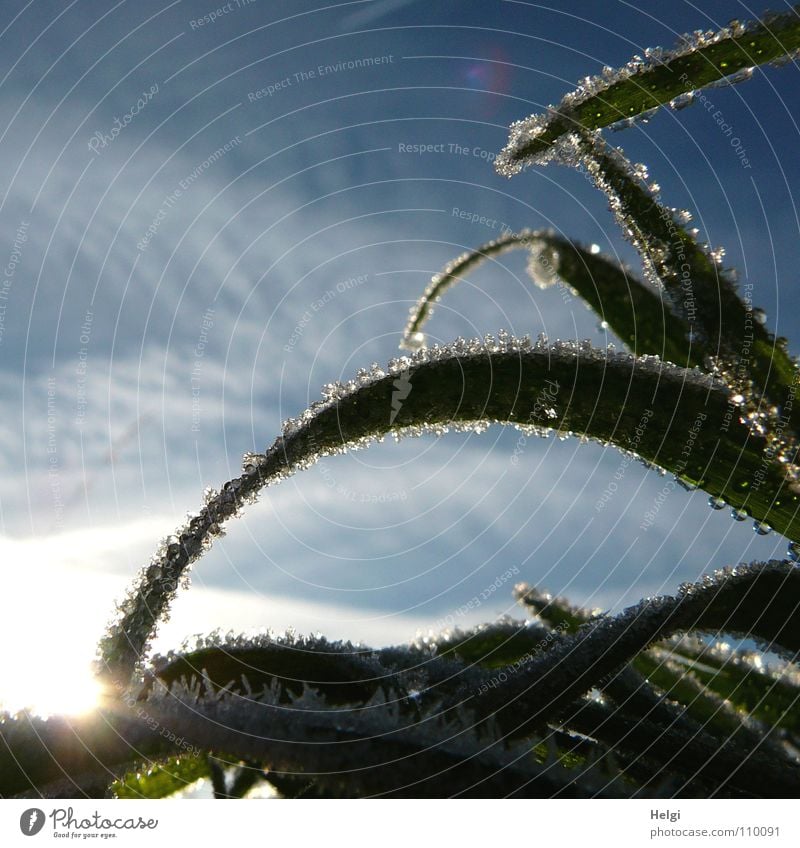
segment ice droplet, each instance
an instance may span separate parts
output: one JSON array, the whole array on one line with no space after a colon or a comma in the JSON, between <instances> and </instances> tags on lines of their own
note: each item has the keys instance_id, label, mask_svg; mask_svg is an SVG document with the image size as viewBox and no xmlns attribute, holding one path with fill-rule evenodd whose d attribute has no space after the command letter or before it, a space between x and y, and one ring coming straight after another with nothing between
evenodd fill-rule
<instances>
[{"instance_id":1,"label":"ice droplet","mask_svg":"<svg viewBox=\"0 0 800 848\"><path fill-rule=\"evenodd\" d=\"M734 520L739 521L745 521L749 516L746 510L742 509L733 508L731 511L731 516Z\"/></svg>"},{"instance_id":2,"label":"ice droplet","mask_svg":"<svg viewBox=\"0 0 800 848\"><path fill-rule=\"evenodd\" d=\"M753 525L753 529L756 534L761 536L768 535L772 531L772 527L768 523L761 521L755 521Z\"/></svg>"},{"instance_id":3,"label":"ice droplet","mask_svg":"<svg viewBox=\"0 0 800 848\"><path fill-rule=\"evenodd\" d=\"M697 96L697 91L690 91L678 95L669 102L669 106L674 110L680 110L692 105Z\"/></svg>"},{"instance_id":4,"label":"ice droplet","mask_svg":"<svg viewBox=\"0 0 800 848\"><path fill-rule=\"evenodd\" d=\"M406 340L406 346L410 349L417 350L425 345L425 333L418 331L411 334Z\"/></svg>"},{"instance_id":5,"label":"ice droplet","mask_svg":"<svg viewBox=\"0 0 800 848\"><path fill-rule=\"evenodd\" d=\"M710 507L715 510L719 510L724 509L727 504L723 498L711 496L708 501Z\"/></svg>"},{"instance_id":6,"label":"ice droplet","mask_svg":"<svg viewBox=\"0 0 800 848\"><path fill-rule=\"evenodd\" d=\"M558 281L558 272L560 261L560 256L557 250L551 246L541 243L531 247L530 255L527 267L527 271L533 282L541 289L547 289Z\"/></svg>"},{"instance_id":7,"label":"ice droplet","mask_svg":"<svg viewBox=\"0 0 800 848\"><path fill-rule=\"evenodd\" d=\"M719 83L724 84L733 85L750 79L753 75L755 68L751 66L749 67L745 67L723 79Z\"/></svg>"},{"instance_id":8,"label":"ice droplet","mask_svg":"<svg viewBox=\"0 0 800 848\"><path fill-rule=\"evenodd\" d=\"M247 452L243 455L242 462L242 470L245 475L249 475L255 473L259 465L266 459L265 455L251 452Z\"/></svg>"}]
</instances>

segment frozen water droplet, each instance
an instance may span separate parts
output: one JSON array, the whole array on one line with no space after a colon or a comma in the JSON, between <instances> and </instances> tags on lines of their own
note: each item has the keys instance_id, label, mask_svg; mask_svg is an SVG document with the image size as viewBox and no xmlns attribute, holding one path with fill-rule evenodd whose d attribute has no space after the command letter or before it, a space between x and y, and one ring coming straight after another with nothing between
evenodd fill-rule
<instances>
[{"instance_id":1,"label":"frozen water droplet","mask_svg":"<svg viewBox=\"0 0 800 848\"><path fill-rule=\"evenodd\" d=\"M242 463L242 470L245 475L251 475L255 473L257 469L260 456L253 454L245 454Z\"/></svg>"},{"instance_id":2,"label":"frozen water droplet","mask_svg":"<svg viewBox=\"0 0 800 848\"><path fill-rule=\"evenodd\" d=\"M760 521L755 521L753 525L754 532L758 535L767 535L772 531L772 527L768 523Z\"/></svg>"},{"instance_id":3,"label":"frozen water droplet","mask_svg":"<svg viewBox=\"0 0 800 848\"><path fill-rule=\"evenodd\" d=\"M675 110L679 110L690 106L694 101L697 95L696 91L691 91L678 95L669 102L670 107Z\"/></svg>"},{"instance_id":4,"label":"frozen water droplet","mask_svg":"<svg viewBox=\"0 0 800 848\"><path fill-rule=\"evenodd\" d=\"M711 496L708 501L710 507L715 510L720 510L724 508L727 504L721 497L717 497Z\"/></svg>"},{"instance_id":5,"label":"frozen water droplet","mask_svg":"<svg viewBox=\"0 0 800 848\"><path fill-rule=\"evenodd\" d=\"M755 67L745 67L725 78L724 82L733 85L750 79L754 73Z\"/></svg>"},{"instance_id":6,"label":"frozen water droplet","mask_svg":"<svg viewBox=\"0 0 800 848\"><path fill-rule=\"evenodd\" d=\"M178 558L181 552L181 547L179 537L175 535L169 535L165 541L165 550L164 552L168 560L174 560Z\"/></svg>"},{"instance_id":7,"label":"frozen water droplet","mask_svg":"<svg viewBox=\"0 0 800 848\"><path fill-rule=\"evenodd\" d=\"M425 346L426 337L424 333L420 331L417 331L408 336L405 340L405 347L412 350L417 350Z\"/></svg>"},{"instance_id":8,"label":"frozen water droplet","mask_svg":"<svg viewBox=\"0 0 800 848\"><path fill-rule=\"evenodd\" d=\"M731 516L734 520L738 521L742 521L746 520L749 516L746 510L733 508L731 511Z\"/></svg>"},{"instance_id":9,"label":"frozen water droplet","mask_svg":"<svg viewBox=\"0 0 800 848\"><path fill-rule=\"evenodd\" d=\"M527 272L535 284L542 289L548 288L558 281L558 273L560 258L558 251L552 247L541 242L531 246L530 256L527 267Z\"/></svg>"},{"instance_id":10,"label":"frozen water droplet","mask_svg":"<svg viewBox=\"0 0 800 848\"><path fill-rule=\"evenodd\" d=\"M322 395L325 401L332 403L346 395L346 390L342 383L338 381L335 381L331 383L325 384L322 389Z\"/></svg>"}]
</instances>

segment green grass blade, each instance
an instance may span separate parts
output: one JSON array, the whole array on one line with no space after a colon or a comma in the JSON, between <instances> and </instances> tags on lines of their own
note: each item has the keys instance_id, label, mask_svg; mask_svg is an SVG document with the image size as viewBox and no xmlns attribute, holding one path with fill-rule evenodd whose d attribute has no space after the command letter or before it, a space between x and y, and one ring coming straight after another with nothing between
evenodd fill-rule
<instances>
[{"instance_id":1,"label":"green grass blade","mask_svg":"<svg viewBox=\"0 0 800 848\"><path fill-rule=\"evenodd\" d=\"M112 784L110 790L113 796L120 799L155 799L167 797L185 789L200 778L209 778L209 770L207 758L201 755L189 756L185 755L171 758L161 763L151 764L145 771L131 772Z\"/></svg>"},{"instance_id":2,"label":"green grass blade","mask_svg":"<svg viewBox=\"0 0 800 848\"><path fill-rule=\"evenodd\" d=\"M675 633L688 631L725 632L759 639L773 649L796 655L800 650L800 608L796 602L800 589L800 570L787 563L774 561L767 563L756 563L721 572L698 583L682 587L681 595L646 600L616 616L602 616L592 621L575 634L563 637L544 654L534 656L521 668L510 668L500 675L487 672L479 697L472 700L480 715L496 714L513 704L505 719L518 731L525 726L524 715L532 728L539 726L593 687L597 686L649 646Z\"/></svg>"},{"instance_id":3,"label":"green grass blade","mask_svg":"<svg viewBox=\"0 0 800 848\"><path fill-rule=\"evenodd\" d=\"M668 361L687 366L703 365L703 353L689 342L690 326L675 315L654 289L645 285L614 261L578 246L550 232L523 230L518 233L508 233L459 257L433 277L421 298L412 310L400 346L410 350L419 349L424 343L423 327L432 314L433 306L447 290L488 259L499 256L515 248L527 249L531 254L534 281L542 287L553 284L561 284L591 307L597 316L636 354L655 354Z\"/></svg>"},{"instance_id":4,"label":"green grass blade","mask_svg":"<svg viewBox=\"0 0 800 848\"><path fill-rule=\"evenodd\" d=\"M169 726L152 722L152 714L125 715L125 710L118 706L108 711L97 711L81 717L52 717L45 719L29 715L18 717L0 716L0 798L8 798L23 793L35 792L46 796L68 798L85 797L84 787L102 785L104 792L115 776L122 776L143 762L163 761L172 756L193 756L202 752L175 743L159 731ZM102 797L102 793L88 797Z\"/></svg>"},{"instance_id":5,"label":"green grass blade","mask_svg":"<svg viewBox=\"0 0 800 848\"><path fill-rule=\"evenodd\" d=\"M628 716L622 711L592 700L586 700L579 711L567 710L560 716L565 725L600 741L624 758L648 765L652 781L642 781L658 797L709 797L714 796L779 798L796 797L800 789L800 768L786 758L775 758L759 747L743 745L740 740L720 740L709 734L685 726L672 728L668 733L657 723ZM672 784L668 789L658 784L665 780Z\"/></svg>"},{"instance_id":6,"label":"green grass blade","mask_svg":"<svg viewBox=\"0 0 800 848\"><path fill-rule=\"evenodd\" d=\"M289 638L283 640L257 637L230 644L214 644L162 658L154 658L145 691L150 692L156 679L168 687L180 682L189 685L198 680L213 691L258 691L265 686L278 685L288 699L301 693L305 686L312 686L332 705L361 703L369 700L386 677L386 669L381 666L376 652L346 644L317 639Z\"/></svg>"},{"instance_id":7,"label":"green grass blade","mask_svg":"<svg viewBox=\"0 0 800 848\"><path fill-rule=\"evenodd\" d=\"M519 233L508 232L496 239L481 245L477 250L465 252L447 265L443 270L433 276L421 298L410 311L409 317L400 347L410 350L417 350L424 345L423 327L432 314L435 303L439 301L445 292L462 278L475 270L488 259L498 257L514 249L527 247L531 240L540 237L538 232L524 230Z\"/></svg>"},{"instance_id":8,"label":"green grass blade","mask_svg":"<svg viewBox=\"0 0 800 848\"><path fill-rule=\"evenodd\" d=\"M684 724L684 717L674 712L662 699L662 695L681 704L698 729L707 729L722 740L737 734L759 744L766 729L776 726L791 727L790 713L798 713L799 690L759 673L749 664L730 654L711 668L700 661L700 656L710 656L718 660L717 654L698 640L683 636L638 653L620 673L603 684L601 688L628 712L636 711L637 716L669 727ZM590 612L525 584L521 584L514 589L519 603L552 626L573 634L593 618ZM748 719L762 720L765 726L754 732L742 723ZM690 678L686 672L701 668L711 672Z\"/></svg>"},{"instance_id":9,"label":"green grass blade","mask_svg":"<svg viewBox=\"0 0 800 848\"><path fill-rule=\"evenodd\" d=\"M654 657L661 660L669 656L675 668L684 673L689 673L703 686L743 714L761 722L767 727L781 728L791 732L796 738L800 738L800 675L792 663L783 664L778 673L762 668L747 656L735 651L724 651L696 640L685 637L652 649Z\"/></svg>"},{"instance_id":10,"label":"green grass blade","mask_svg":"<svg viewBox=\"0 0 800 848\"><path fill-rule=\"evenodd\" d=\"M201 511L156 553L120 606L121 614L101 642L101 671L124 689L141 663L158 622L192 562L203 553L226 520L257 499L259 491L325 456L364 446L390 432L441 434L450 426L483 429L491 422L509 423L535 433L555 429L613 443L667 469L794 539L799 536L798 495L786 490L782 469L763 460L764 441L729 413L729 395L707 376L650 358L602 352L577 342L535 346L504 336L497 340L466 342L459 340L450 349L431 348L390 364L389 375L376 368L362 374L348 386L334 385L327 388L327 399L285 424L284 432L265 454L246 456L244 475L226 483L221 492L211 496ZM753 485L757 473L766 485L756 491ZM656 409L670 412L656 416Z\"/></svg>"},{"instance_id":11,"label":"green grass blade","mask_svg":"<svg viewBox=\"0 0 800 848\"><path fill-rule=\"evenodd\" d=\"M514 594L517 601L530 612L543 620L552 628L567 633L576 633L580 627L591 619L593 613L569 603L566 599L555 597L525 583L521 583L514 587Z\"/></svg>"},{"instance_id":12,"label":"green grass blade","mask_svg":"<svg viewBox=\"0 0 800 848\"><path fill-rule=\"evenodd\" d=\"M702 355L727 359L733 373L727 377L730 385L752 376L756 390L774 397L773 403L785 403L787 391L797 376L795 365L785 349L755 317L752 301L742 297L716 257L700 246L671 211L661 203L658 194L640 178L624 155L595 136L576 137L566 157L576 167L585 169L608 198L620 226L640 252L653 285L662 285L696 337L695 343ZM795 420L800 424L800 409Z\"/></svg>"},{"instance_id":13,"label":"green grass blade","mask_svg":"<svg viewBox=\"0 0 800 848\"><path fill-rule=\"evenodd\" d=\"M640 673L646 676L650 683L670 699L678 703L697 724L721 739L741 733L746 716L737 714L732 705L725 702L717 693L703 685L701 681L689 674L676 656L657 647L653 647L640 653L632 662Z\"/></svg>"},{"instance_id":14,"label":"green grass blade","mask_svg":"<svg viewBox=\"0 0 800 848\"><path fill-rule=\"evenodd\" d=\"M479 626L465 631L459 630L435 637L429 641L436 649L436 655L442 657L455 657L462 662L487 668L497 668L514 663L525 662L534 654L548 649L559 637L559 631L555 632L531 622L507 620Z\"/></svg>"},{"instance_id":15,"label":"green grass blade","mask_svg":"<svg viewBox=\"0 0 800 848\"><path fill-rule=\"evenodd\" d=\"M735 23L715 33L685 35L673 51L651 50L643 57L636 57L626 66L616 71L608 69L600 76L583 80L579 88L564 97L559 105L512 125L509 142L497 161L498 170L508 175L518 172L526 163L544 163L552 153L554 143L565 134L581 129L596 130L647 115L653 110L674 101L675 106L687 105L691 100L689 93L726 79L733 82L748 78L752 68L770 61L780 60L800 48L800 19L795 8L791 11L745 26Z\"/></svg>"},{"instance_id":16,"label":"green grass blade","mask_svg":"<svg viewBox=\"0 0 800 848\"><path fill-rule=\"evenodd\" d=\"M442 715L437 709L421 715L397 693L383 700L374 700L360 709L328 709L308 692L289 705L276 704L268 691L244 699L233 696L194 699L173 689L169 694L148 699L147 708L160 723L173 729L203 749L213 749L260 764L271 772L303 774L327 793L342 796L445 797L456 795L484 797L498 796L549 797L557 793L569 797L630 794L631 788L617 787L608 773L599 775L554 764L538 765L531 751L532 744L510 745L488 743L485 729L475 725L470 712L461 708Z\"/></svg>"}]
</instances>

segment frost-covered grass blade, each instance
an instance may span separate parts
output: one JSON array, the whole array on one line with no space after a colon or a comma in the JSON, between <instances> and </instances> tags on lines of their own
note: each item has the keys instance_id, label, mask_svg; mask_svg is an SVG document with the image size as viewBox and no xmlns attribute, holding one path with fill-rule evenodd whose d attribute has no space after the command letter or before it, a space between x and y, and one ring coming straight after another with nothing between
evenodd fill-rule
<instances>
[{"instance_id":1,"label":"frost-covered grass blade","mask_svg":"<svg viewBox=\"0 0 800 848\"><path fill-rule=\"evenodd\" d=\"M720 82L738 82L749 78L755 66L792 56L800 47L800 17L795 6L791 11L746 25L736 22L716 32L700 32L684 35L673 50L656 48L646 51L644 57L637 56L620 69L604 68L602 75L586 78L556 106L512 125L509 142L497 160L498 170L508 175L518 172L527 162L542 164L553 154L553 145L564 135L581 129L595 130L610 126L623 127L668 103L679 109L689 104L698 89Z\"/></svg>"},{"instance_id":2,"label":"frost-covered grass blade","mask_svg":"<svg viewBox=\"0 0 800 848\"><path fill-rule=\"evenodd\" d=\"M703 365L703 351L689 342L691 329L688 323L672 313L670 306L653 287L645 285L630 272L614 261L547 231L522 230L518 233L506 233L499 238L462 255L433 277L421 298L411 311L401 345L410 350L419 349L424 343L423 329L433 310L433 306L447 290L488 259L517 248L525 249L530 253L529 272L537 285L544 288L555 284L565 286L572 295L581 297L605 326L613 332L636 354L655 354L667 361L686 366Z\"/></svg>"},{"instance_id":3,"label":"frost-covered grass blade","mask_svg":"<svg viewBox=\"0 0 800 848\"><path fill-rule=\"evenodd\" d=\"M660 362L656 357L635 357L594 349L588 344L534 345L502 335L499 339L458 341L449 349L430 348L390 364L388 375L375 366L348 385L329 386L326 399L285 425L284 432L265 454L246 456L243 475L225 484L221 492L210 496L202 510L161 547L122 603L120 616L101 643L101 670L124 689L129 683L179 582L187 579L189 566L221 531L222 524L256 499L260 490L326 456L361 447L393 431L410 435L441 434L451 427L483 430L491 422L507 423L535 433L568 432L635 451L641 458L665 468L752 516L763 526L773 527L793 539L798 538L800 497L786 487L782 468L763 459L764 440L730 414L730 394L707 375ZM392 405L395 377L404 372L412 389L399 412ZM642 416L655 410L670 410L652 418L646 428L641 427Z\"/></svg>"}]
</instances>

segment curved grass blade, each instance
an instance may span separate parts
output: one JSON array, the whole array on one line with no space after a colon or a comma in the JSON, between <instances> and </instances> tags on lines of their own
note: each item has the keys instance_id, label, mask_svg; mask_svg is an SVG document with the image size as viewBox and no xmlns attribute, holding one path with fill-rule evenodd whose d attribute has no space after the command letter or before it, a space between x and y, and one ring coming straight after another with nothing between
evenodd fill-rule
<instances>
[{"instance_id":1,"label":"curved grass blade","mask_svg":"<svg viewBox=\"0 0 800 848\"><path fill-rule=\"evenodd\" d=\"M707 253L679 223L673 212L660 203L656 187L648 186L621 152L607 146L598 134L571 134L559 146L562 162L586 171L605 194L621 228L642 256L646 273L654 285L662 284L689 327L694 345L712 371L722 377L731 390L732 413L746 420L753 431L767 437L768 456L784 464L787 478L792 484L800 481L797 435L800 430L800 405L793 403L800 374L788 352L785 339L775 339L756 317L751 298L741 298L734 283L719 266L721 254Z\"/></svg>"},{"instance_id":2,"label":"curved grass blade","mask_svg":"<svg viewBox=\"0 0 800 848\"><path fill-rule=\"evenodd\" d=\"M684 658L655 646L641 652L599 687L634 721L643 720L657 724L669 731L676 727L685 733L710 733L722 740L736 738L746 741L752 747L770 747L765 738L772 728L772 724L753 727L752 716L739 713L717 693L688 679L677 663ZM564 632L575 633L593 618L593 614L523 583L514 588L518 601L533 613ZM783 756L782 750L775 750L776 755ZM675 705L670 702L675 700L681 707Z\"/></svg>"},{"instance_id":3,"label":"curved grass blade","mask_svg":"<svg viewBox=\"0 0 800 848\"><path fill-rule=\"evenodd\" d=\"M703 351L693 350L689 341L690 329L688 324L673 314L657 293L609 258L593 253L547 231L522 230L518 233L507 233L457 258L432 278L422 297L412 309L400 346L410 350L419 349L424 343L423 327L433 312L433 306L447 290L489 258L498 256L517 248L527 249L531 254L530 269L535 282L543 288L556 283L568 287L571 293L581 297L604 323L636 354L655 354L668 361L687 366L703 365Z\"/></svg>"},{"instance_id":4,"label":"curved grass blade","mask_svg":"<svg viewBox=\"0 0 800 848\"><path fill-rule=\"evenodd\" d=\"M524 622L508 620L479 626L466 631L458 630L432 637L428 641L428 647L435 649L436 655L443 658L454 657L464 663L489 668L501 667L514 662L523 661L533 653L546 649L558 638L558 634L538 626L533 622Z\"/></svg>"},{"instance_id":5,"label":"curved grass blade","mask_svg":"<svg viewBox=\"0 0 800 848\"><path fill-rule=\"evenodd\" d=\"M770 667L761 668L761 660L752 659L735 651L725 651L697 640L686 637L670 641L667 646L655 646L648 652L657 662L652 674L659 674L658 664L668 660L680 674L689 674L706 690L713 693L744 715L762 722L765 727L782 729L791 732L797 740L800 736L800 672L790 664L784 664L776 674ZM679 701L687 702L678 696Z\"/></svg>"},{"instance_id":6,"label":"curved grass blade","mask_svg":"<svg viewBox=\"0 0 800 848\"><path fill-rule=\"evenodd\" d=\"M244 698L231 695L202 697L199 692L174 686L167 692L158 692L140 704L147 718L133 718L104 710L73 724L63 719L14 721L0 724L0 797L8 798L30 790L48 797L75 797L76 788L90 778L103 780L129 763L162 758L179 746L238 758L275 772L298 776L318 784L331 796L380 795L419 797L475 796L578 797L630 795L631 789L617 783L615 773L572 770L556 763L537 764L528 745L507 747L481 734L467 714L429 714L421 721L414 710L405 715L398 700L375 699L358 710L327 709L308 690L290 706L275 704L270 690ZM178 742L170 743L160 730L165 727Z\"/></svg>"},{"instance_id":7,"label":"curved grass blade","mask_svg":"<svg viewBox=\"0 0 800 848\"><path fill-rule=\"evenodd\" d=\"M433 305L440 300L445 291L457 283L459 279L465 276L477 268L490 258L498 257L514 249L528 247L531 241L540 237L538 232L524 230L519 233L508 232L495 239L480 246L477 250L465 252L447 265L443 270L433 276L421 298L409 312L409 318L399 347L414 351L424 346L424 335L421 329L433 313Z\"/></svg>"},{"instance_id":8,"label":"curved grass blade","mask_svg":"<svg viewBox=\"0 0 800 848\"><path fill-rule=\"evenodd\" d=\"M523 668L509 669L502 677L486 674L477 698L472 691L470 705L484 715L493 714L499 720L502 712L507 732L518 732L521 727L539 725L620 668L649 646L677 632L725 632L758 639L769 648L797 656L800 648L800 570L785 562L770 561L722 571L700 583L685 585L679 596L649 599L615 617L603 616L593 620L576 633L562 638L545 654L533 657Z\"/></svg>"},{"instance_id":9,"label":"curved grass blade","mask_svg":"<svg viewBox=\"0 0 800 848\"><path fill-rule=\"evenodd\" d=\"M356 648L348 643L329 642L323 638L305 639L297 637L280 639L255 637L230 643L211 643L166 657L154 657L142 694L151 692L157 680L168 688L177 683L189 685L199 679L212 691L257 691L266 686L278 685L287 701L299 695L307 685L313 687L332 705L350 704L368 701L380 686L388 683L388 670L379 663L379 654L370 649Z\"/></svg>"},{"instance_id":10,"label":"curved grass blade","mask_svg":"<svg viewBox=\"0 0 800 848\"><path fill-rule=\"evenodd\" d=\"M142 662L155 629L190 567L221 531L221 525L258 497L259 491L326 456L361 447L392 431L412 435L445 433L449 427L484 430L490 422L508 423L535 433L570 432L636 451L641 458L670 470L792 538L799 537L798 495L785 489L782 469L763 460L764 441L739 422L730 420L728 394L707 375L660 362L657 358L597 351L587 344L567 343L534 346L503 335L497 340L466 342L459 340L447 349L429 348L390 364L388 375L376 367L345 386L329 385L326 399L305 412L301 418L286 422L284 430L266 454L245 456L243 475L226 483L221 492L210 494L202 511L163 543L120 606L120 616L100 643L101 672L123 691ZM643 413L657 409L671 410L669 417L650 415L648 426L641 427ZM756 473L766 482L765 489L753 490ZM398 404L397 382L405 384L404 400Z\"/></svg>"},{"instance_id":11,"label":"curved grass blade","mask_svg":"<svg viewBox=\"0 0 800 848\"><path fill-rule=\"evenodd\" d=\"M183 695L173 687L168 697L157 696L148 700L148 708L164 725L173 727L198 747L220 749L256 762L273 772L301 775L332 795L354 795L404 797L487 797L492 796L549 797L557 793L566 797L617 796L631 792L617 782L617 774L570 769L556 763L537 764L528 744L506 747L486 737L467 712L455 711L446 717L435 711L419 717L414 709L407 713L400 698L377 699L358 710L329 710L308 692L294 702L291 709L274 703L271 692L254 693L246 700L230 696L195 701L190 692Z\"/></svg>"},{"instance_id":12,"label":"curved grass blade","mask_svg":"<svg viewBox=\"0 0 800 848\"><path fill-rule=\"evenodd\" d=\"M302 693L306 681L331 707L365 703L380 689L385 694L405 678L419 704L433 703L468 679L470 668L498 668L509 664L524 665L536 654L551 648L570 627L560 615L555 631L528 622L502 621L463 632L457 631L426 639L424 656L416 656L413 649L356 650L320 639L294 640L287 645L273 640L218 644L153 663L153 678L144 693L151 691L155 680L170 688L177 684L192 687L201 680L206 691L246 694L277 685L281 702L288 704ZM683 715L663 700L630 665L601 686L625 711L669 727L686 723ZM648 664L638 662L646 655L641 653L631 665L652 667L658 680L667 675L669 696L675 696L671 683L681 684L692 715L720 726L719 712L730 710L715 699L703 713L692 707L699 694L686 685L685 677L662 660ZM741 719L733 713L721 737L742 731ZM442 660L458 659L442 674Z\"/></svg>"},{"instance_id":13,"label":"curved grass blade","mask_svg":"<svg viewBox=\"0 0 800 848\"><path fill-rule=\"evenodd\" d=\"M652 686L684 706L688 714L697 721L699 727L713 728L720 737L749 731L742 721L762 722L753 735L762 736L778 727L797 733L800 728L800 674L785 663L779 676L767 674L745 656L734 651L724 652L693 637L673 637L639 653L623 671L634 675L637 680L625 680L628 690L638 689L640 702L643 691L651 703L643 703L639 712L648 717L655 693ZM519 603L553 627L572 634L593 618L590 612L525 584L519 584L514 591ZM602 688L620 704L626 699L626 691L623 685L616 690L607 684Z\"/></svg>"},{"instance_id":14,"label":"curved grass blade","mask_svg":"<svg viewBox=\"0 0 800 848\"><path fill-rule=\"evenodd\" d=\"M143 762L163 761L172 756L186 756L187 751L174 744L147 723L147 719L121 714L120 709L108 712L97 712L78 718L54 717L46 719L25 715L18 718L0 716L0 798L8 798L25 793L34 793L39 797L102 797L109 784Z\"/></svg>"},{"instance_id":15,"label":"curved grass blade","mask_svg":"<svg viewBox=\"0 0 800 848\"><path fill-rule=\"evenodd\" d=\"M675 797L712 797L716 796L773 798L796 797L800 791L800 767L786 758L777 759L770 753L726 740L719 740L705 733L674 726L668 733L659 725L643 719L633 719L622 712L597 702L586 700L577 711L567 710L560 716L566 725L601 741L622 756L633 757L637 763L651 763L649 772L657 780L667 773L678 785L669 794Z\"/></svg>"},{"instance_id":16,"label":"curved grass blade","mask_svg":"<svg viewBox=\"0 0 800 848\"><path fill-rule=\"evenodd\" d=\"M772 737L776 728L771 724L762 724L751 714L736 709L735 705L720 696L713 688L705 686L697 677L683 668L676 656L661 650L656 646L640 653L632 663L649 675L647 679L663 693L665 697L677 702L698 728L720 740L735 740L739 744L769 752L779 759L785 758L786 752Z\"/></svg>"},{"instance_id":17,"label":"curved grass blade","mask_svg":"<svg viewBox=\"0 0 800 848\"><path fill-rule=\"evenodd\" d=\"M606 67L602 75L584 79L576 90L566 95L558 106L549 108L545 114L534 115L512 125L509 141L497 161L498 171L510 176L528 163L544 164L552 154L554 143L565 134L581 129L595 130L614 125L621 127L637 118L645 118L667 103L678 109L689 104L698 89L720 82L738 82L749 78L755 66L790 56L800 48L800 17L795 9L745 26L735 21L721 31L684 35L672 52L659 49L648 50L643 58L638 56L618 71Z\"/></svg>"}]
</instances>

